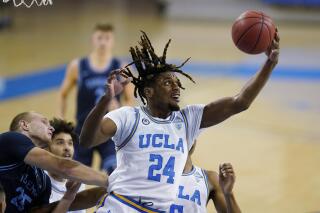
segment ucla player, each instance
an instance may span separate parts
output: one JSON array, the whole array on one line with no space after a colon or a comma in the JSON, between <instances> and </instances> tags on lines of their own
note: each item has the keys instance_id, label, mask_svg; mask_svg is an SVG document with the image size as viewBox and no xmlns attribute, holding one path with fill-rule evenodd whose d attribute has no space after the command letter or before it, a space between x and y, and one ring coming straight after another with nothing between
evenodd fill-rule
<instances>
[{"instance_id":1,"label":"ucla player","mask_svg":"<svg viewBox=\"0 0 320 213\"><path fill-rule=\"evenodd\" d=\"M112 53L114 42L113 26L106 24L97 24L92 35L92 51L89 56L73 60L68 66L65 77L61 86L59 95L60 105L59 117L65 118L65 114L67 107L67 99L70 92L73 87L77 86L76 125L76 133L80 134L83 123L88 114L97 102L105 92L105 83L111 71L112 70L120 68L121 66L120 60L114 57ZM115 150L114 143L110 142L111 143L104 143L94 148L96 149L100 155L101 159L101 167L110 174L116 166ZM75 159L88 166L92 165L93 149L87 149L75 143ZM123 89L124 100L123 105L132 105L133 100L133 96L129 86L128 86ZM113 99L108 110L118 108L120 105L120 97L118 96Z\"/></svg>"},{"instance_id":2,"label":"ucla player","mask_svg":"<svg viewBox=\"0 0 320 213\"><path fill-rule=\"evenodd\" d=\"M195 213L207 213L207 204L210 199L212 200L214 204L217 211L218 212L241 213L240 209L235 199L234 195L232 191L235 180L235 174L231 164L221 164L219 168L219 174L213 171L207 171L196 166L192 164L191 156L193 153L195 146L194 144L189 153L187 161L181 178L175 203L171 205L170 209L170 213L186 213L190 212Z\"/></svg>"},{"instance_id":3,"label":"ucla player","mask_svg":"<svg viewBox=\"0 0 320 213\"><path fill-rule=\"evenodd\" d=\"M6 196L6 213L25 212L29 212L34 207L49 203L51 191L51 182L49 177L45 174L44 170L57 174L62 177L79 181L89 184L97 185L102 187L106 187L108 183L108 177L105 173L96 171L77 162L70 159L67 159L56 156L45 150L43 148L48 146L51 141L51 137L54 130L50 125L48 120L42 115L34 112L25 112L17 115L12 121L10 127L10 131L0 134L0 182L4 189Z\"/></svg>"},{"instance_id":4,"label":"ucla player","mask_svg":"<svg viewBox=\"0 0 320 213\"><path fill-rule=\"evenodd\" d=\"M279 50L279 39L277 35L271 48L267 53L267 58L261 69L257 73L243 88L238 95L221 99L205 105L190 105L184 108L179 107L181 83L174 73L180 73L193 81L191 77L180 69L185 62L180 66L166 63L166 54L169 43L167 44L161 57L157 56L147 36L144 32L141 37L140 46L130 48L131 55L138 72L138 77L134 76L129 68L115 71L108 79L106 94L100 100L88 116L84 124L80 137L80 143L89 148L100 144L112 137L116 145L117 153L117 168L110 177L108 190L109 194L96 212L167 212L174 201L188 153L201 129L215 125L234 115L247 109L251 104L266 83L273 69L277 65ZM135 85L134 96L139 95L145 106L137 107L123 107L109 113L105 116L112 98L116 96L129 81ZM117 73L123 75L128 78L123 82L119 82L116 78Z\"/></svg>"}]
</instances>

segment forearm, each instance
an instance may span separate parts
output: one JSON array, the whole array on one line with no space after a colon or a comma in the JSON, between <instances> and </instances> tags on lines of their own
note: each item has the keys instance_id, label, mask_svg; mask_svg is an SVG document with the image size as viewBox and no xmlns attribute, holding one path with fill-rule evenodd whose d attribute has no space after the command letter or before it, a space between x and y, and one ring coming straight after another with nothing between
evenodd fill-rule
<instances>
[{"instance_id":1,"label":"forearm","mask_svg":"<svg viewBox=\"0 0 320 213\"><path fill-rule=\"evenodd\" d=\"M239 94L237 95L236 100L241 104L247 107L251 106L250 105L259 93L264 86L267 81L268 80L271 73L276 64L276 63L271 61L268 59L263 66L259 72L251 79L249 81L243 88Z\"/></svg>"},{"instance_id":2,"label":"forearm","mask_svg":"<svg viewBox=\"0 0 320 213\"><path fill-rule=\"evenodd\" d=\"M67 103L66 97L62 97L60 94L59 101L59 109L58 116L62 118L65 118L66 113Z\"/></svg>"},{"instance_id":3,"label":"forearm","mask_svg":"<svg viewBox=\"0 0 320 213\"><path fill-rule=\"evenodd\" d=\"M60 208L60 211L67 208L67 210L71 211L75 211L87 209L94 207L102 196L107 193L105 188L101 187L93 187L95 188L88 189L77 193L73 201L70 202L66 200L64 201L60 200L41 207L39 207L32 209L32 213L41 213L60 212L58 211Z\"/></svg>"},{"instance_id":4,"label":"forearm","mask_svg":"<svg viewBox=\"0 0 320 213\"><path fill-rule=\"evenodd\" d=\"M108 176L107 174L103 172L97 171L80 163L76 161L65 159L60 159L58 165L58 170L54 172L60 175L64 178L78 181L90 185L95 185L103 187L107 187L108 181Z\"/></svg>"},{"instance_id":5,"label":"forearm","mask_svg":"<svg viewBox=\"0 0 320 213\"><path fill-rule=\"evenodd\" d=\"M99 132L100 123L104 116L107 112L108 111L108 107L112 99L105 96L103 96L98 103L91 111L87 117L82 128L82 130L80 136L80 144L85 147L92 147L98 143L97 140L98 130Z\"/></svg>"},{"instance_id":6,"label":"forearm","mask_svg":"<svg viewBox=\"0 0 320 213\"><path fill-rule=\"evenodd\" d=\"M241 213L241 211L237 203L233 193L228 193L230 194L224 194L227 206L227 212L230 213Z\"/></svg>"},{"instance_id":7,"label":"forearm","mask_svg":"<svg viewBox=\"0 0 320 213\"><path fill-rule=\"evenodd\" d=\"M94 207L102 196L107 193L107 190L103 187L96 187L82 191L78 193L77 194L69 209L70 211L74 211L86 209Z\"/></svg>"}]
</instances>

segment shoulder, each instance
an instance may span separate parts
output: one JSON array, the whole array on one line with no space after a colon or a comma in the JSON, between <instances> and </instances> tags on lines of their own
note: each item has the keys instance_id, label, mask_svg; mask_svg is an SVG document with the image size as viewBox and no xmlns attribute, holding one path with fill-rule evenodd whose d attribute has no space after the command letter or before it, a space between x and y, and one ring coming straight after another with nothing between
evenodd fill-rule
<instances>
[{"instance_id":1,"label":"shoulder","mask_svg":"<svg viewBox=\"0 0 320 213\"><path fill-rule=\"evenodd\" d=\"M69 67L74 68L78 68L78 67L80 63L83 59L79 58L77 58L73 59L69 64Z\"/></svg>"},{"instance_id":2,"label":"shoulder","mask_svg":"<svg viewBox=\"0 0 320 213\"><path fill-rule=\"evenodd\" d=\"M0 134L0 142L13 141L27 141L31 143L32 143L31 139L24 135L18 132L10 131L11 132L7 132Z\"/></svg>"},{"instance_id":3,"label":"shoulder","mask_svg":"<svg viewBox=\"0 0 320 213\"><path fill-rule=\"evenodd\" d=\"M206 106L203 104L195 104L191 105L188 105L181 109L181 112L186 113L191 113L189 112L200 110L204 110L202 109Z\"/></svg>"},{"instance_id":4,"label":"shoulder","mask_svg":"<svg viewBox=\"0 0 320 213\"><path fill-rule=\"evenodd\" d=\"M127 106L123 106L119 108L111 111L107 113L106 117L108 117L108 115L113 115L115 114L124 115L122 116L126 115L130 115L130 114L134 115L138 110L138 108L136 107Z\"/></svg>"}]
</instances>

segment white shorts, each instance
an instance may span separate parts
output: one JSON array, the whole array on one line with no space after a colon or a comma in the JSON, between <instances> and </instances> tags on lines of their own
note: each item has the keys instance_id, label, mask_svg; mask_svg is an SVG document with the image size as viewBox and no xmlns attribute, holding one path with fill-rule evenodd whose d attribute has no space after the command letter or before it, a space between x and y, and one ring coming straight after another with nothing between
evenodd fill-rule
<instances>
[{"instance_id":1,"label":"white shorts","mask_svg":"<svg viewBox=\"0 0 320 213\"><path fill-rule=\"evenodd\" d=\"M143 206L136 201L126 196L118 195L120 194L111 193L111 194L104 196L97 207L96 213L164 213L164 211L153 209L149 207Z\"/></svg>"}]
</instances>

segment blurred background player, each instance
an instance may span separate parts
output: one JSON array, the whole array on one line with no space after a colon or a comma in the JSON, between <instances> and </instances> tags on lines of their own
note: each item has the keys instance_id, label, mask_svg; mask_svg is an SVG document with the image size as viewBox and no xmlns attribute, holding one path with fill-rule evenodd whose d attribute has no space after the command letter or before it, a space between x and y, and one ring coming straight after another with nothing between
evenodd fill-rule
<instances>
[{"instance_id":1,"label":"blurred background player","mask_svg":"<svg viewBox=\"0 0 320 213\"><path fill-rule=\"evenodd\" d=\"M50 125L56 130L53 132L51 144L49 142L49 151L57 156L64 157L62 158L72 159L74 155L74 144L77 143L77 136L74 131L74 127L71 122L67 122L61 119L54 118L53 120L50 120ZM50 203L57 201L63 198L67 190L66 186L67 180L59 175L52 172L48 172L51 181L52 191L51 189ZM82 183L78 191L82 191L85 189L85 185ZM80 210L78 211L74 211L72 212L85 213L85 210Z\"/></svg>"},{"instance_id":2,"label":"blurred background player","mask_svg":"<svg viewBox=\"0 0 320 213\"><path fill-rule=\"evenodd\" d=\"M211 199L215 206L217 212L241 213L241 211L237 203L233 193L233 188L235 181L235 174L231 164L224 163L220 165L219 169L219 173L212 171L207 171L194 165L193 165L191 157L194 151L196 143L194 144L189 153L185 167L180 181L177 199L170 209L170 213L185 213L189 212L196 213L206 213L208 201Z\"/></svg>"},{"instance_id":3,"label":"blurred background player","mask_svg":"<svg viewBox=\"0 0 320 213\"><path fill-rule=\"evenodd\" d=\"M60 110L59 114L64 119L67 106L67 100L69 93L74 86L77 86L76 124L76 133L79 135L85 119L90 111L105 92L105 85L107 78L112 70L117 69L121 67L121 63L119 59L113 56L114 38L114 29L112 25L108 24L97 24L94 29L91 40L92 44L92 51L88 56L78 59L74 59L69 65L59 93L60 105ZM110 141L109 143L105 143L98 146L93 149L87 149L75 143L75 159L86 165L91 166L92 164L93 151L97 150L101 158L100 168L102 168L110 174L114 169L116 165L115 150L114 143ZM120 96L115 97L109 108L109 110L117 108L121 105L132 105L133 101L132 92L129 86L124 88L123 93L122 104L120 104Z\"/></svg>"},{"instance_id":4,"label":"blurred background player","mask_svg":"<svg viewBox=\"0 0 320 213\"><path fill-rule=\"evenodd\" d=\"M10 131L0 134L0 182L4 189L6 196L6 212L10 213L19 212L28 212L31 208L49 203L49 199L51 192L51 182L49 177L45 174L44 169L65 178L83 182L87 184L97 185L102 187L106 187L108 183L108 175L103 172L99 172L70 159L63 158L54 155L42 148L47 148L51 141L52 133L54 130L47 119L41 114L34 112L26 112L18 114L14 117L10 125Z\"/></svg>"}]
</instances>

